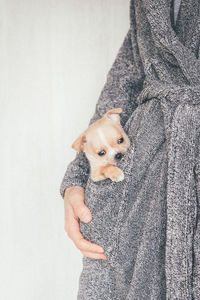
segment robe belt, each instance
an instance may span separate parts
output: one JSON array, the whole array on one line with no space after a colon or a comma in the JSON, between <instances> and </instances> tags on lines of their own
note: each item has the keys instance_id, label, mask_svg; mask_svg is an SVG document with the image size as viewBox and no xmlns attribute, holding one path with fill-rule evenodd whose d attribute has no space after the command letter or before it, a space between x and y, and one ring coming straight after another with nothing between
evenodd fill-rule
<instances>
[{"instance_id":1,"label":"robe belt","mask_svg":"<svg viewBox=\"0 0 200 300\"><path fill-rule=\"evenodd\" d=\"M167 216L166 239L166 258L165 262L166 274L166 282L167 294L166 299L175 300L193 300L193 288L194 272L193 268L195 231L197 222L197 205L198 201L195 177L195 168L198 146L200 127L200 97L200 87L187 85L181 86L159 82L153 82L145 87L137 98L138 103L141 104L148 100L155 98L162 100L162 104L169 100L178 106L167 106L161 105L164 117L164 125L166 130L169 130L170 134L167 139L168 145L167 201ZM170 107L176 108L170 111ZM168 117L171 113L171 118Z\"/></svg>"},{"instance_id":2,"label":"robe belt","mask_svg":"<svg viewBox=\"0 0 200 300\"><path fill-rule=\"evenodd\" d=\"M142 91L137 98L138 105L139 104L141 104L150 99L155 98L162 99L163 97L168 98L174 103L178 104L183 103L189 103L195 105L200 104L200 86L182 85L169 84L164 82L156 81L152 81L150 85L149 83L146 87L144 87Z\"/></svg>"}]
</instances>

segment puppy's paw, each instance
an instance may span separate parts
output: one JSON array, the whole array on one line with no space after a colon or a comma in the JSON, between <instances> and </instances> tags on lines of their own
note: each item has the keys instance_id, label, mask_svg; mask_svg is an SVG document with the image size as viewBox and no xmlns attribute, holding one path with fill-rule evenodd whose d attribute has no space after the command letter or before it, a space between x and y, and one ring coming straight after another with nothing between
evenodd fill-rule
<instances>
[{"instance_id":1,"label":"puppy's paw","mask_svg":"<svg viewBox=\"0 0 200 300\"><path fill-rule=\"evenodd\" d=\"M122 170L122 174L118 176L117 181L116 179L117 182L125 180L124 179L124 174Z\"/></svg>"},{"instance_id":2,"label":"puppy's paw","mask_svg":"<svg viewBox=\"0 0 200 300\"><path fill-rule=\"evenodd\" d=\"M111 173L110 174L110 179L113 181L118 182L124 180L124 174L122 170L116 167L114 168L113 168Z\"/></svg>"}]
</instances>

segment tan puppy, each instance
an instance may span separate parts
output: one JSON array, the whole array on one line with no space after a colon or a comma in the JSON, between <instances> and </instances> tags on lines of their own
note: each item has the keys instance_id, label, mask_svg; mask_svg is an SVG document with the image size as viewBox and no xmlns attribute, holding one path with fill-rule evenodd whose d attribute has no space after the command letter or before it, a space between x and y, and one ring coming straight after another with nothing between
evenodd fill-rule
<instances>
[{"instance_id":1,"label":"tan puppy","mask_svg":"<svg viewBox=\"0 0 200 300\"><path fill-rule=\"evenodd\" d=\"M103 117L92 124L78 137L72 145L72 148L79 152L79 151L83 151L88 159L90 163L91 171L91 179L94 181L99 181L104 179L109 178L113 181L122 181L124 178L124 172L115 165L119 162L122 157L130 146L130 141L128 137L124 131L120 123L120 118L119 114L122 112L122 108L115 108L108 111Z\"/></svg>"}]
</instances>

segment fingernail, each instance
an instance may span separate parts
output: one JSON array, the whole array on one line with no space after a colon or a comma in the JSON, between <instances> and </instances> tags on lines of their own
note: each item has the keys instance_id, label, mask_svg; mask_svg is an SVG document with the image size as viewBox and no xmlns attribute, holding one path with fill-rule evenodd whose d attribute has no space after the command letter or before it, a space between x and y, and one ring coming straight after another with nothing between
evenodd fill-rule
<instances>
[{"instance_id":1,"label":"fingernail","mask_svg":"<svg viewBox=\"0 0 200 300\"><path fill-rule=\"evenodd\" d=\"M89 217L91 216L87 215L84 217L84 222L89 222L91 218Z\"/></svg>"},{"instance_id":2,"label":"fingernail","mask_svg":"<svg viewBox=\"0 0 200 300\"><path fill-rule=\"evenodd\" d=\"M104 253L104 249L102 248L98 248L98 249L100 253Z\"/></svg>"}]
</instances>

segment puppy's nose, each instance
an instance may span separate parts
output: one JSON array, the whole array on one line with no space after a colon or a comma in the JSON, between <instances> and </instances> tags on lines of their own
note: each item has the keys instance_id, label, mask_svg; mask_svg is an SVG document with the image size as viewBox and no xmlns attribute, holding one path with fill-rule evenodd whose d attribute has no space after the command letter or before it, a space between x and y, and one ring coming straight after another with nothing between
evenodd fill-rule
<instances>
[{"instance_id":1,"label":"puppy's nose","mask_svg":"<svg viewBox=\"0 0 200 300\"><path fill-rule=\"evenodd\" d=\"M120 160L122 157L122 153L118 153L115 155L115 159Z\"/></svg>"}]
</instances>

